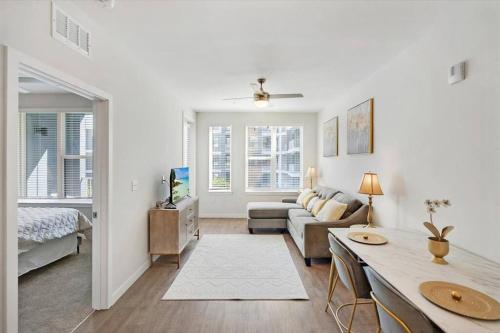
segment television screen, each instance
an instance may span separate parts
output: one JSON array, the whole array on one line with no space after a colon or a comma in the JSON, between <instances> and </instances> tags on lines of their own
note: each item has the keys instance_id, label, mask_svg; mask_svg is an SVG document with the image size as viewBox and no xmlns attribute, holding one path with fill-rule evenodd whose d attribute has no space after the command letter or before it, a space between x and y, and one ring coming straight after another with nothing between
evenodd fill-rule
<instances>
[{"instance_id":1,"label":"television screen","mask_svg":"<svg viewBox=\"0 0 500 333\"><path fill-rule=\"evenodd\" d=\"M172 169L175 174L175 179L171 185L172 189L172 197L174 203L177 203L189 194L189 167L184 167L182 168L178 168Z\"/></svg>"}]
</instances>

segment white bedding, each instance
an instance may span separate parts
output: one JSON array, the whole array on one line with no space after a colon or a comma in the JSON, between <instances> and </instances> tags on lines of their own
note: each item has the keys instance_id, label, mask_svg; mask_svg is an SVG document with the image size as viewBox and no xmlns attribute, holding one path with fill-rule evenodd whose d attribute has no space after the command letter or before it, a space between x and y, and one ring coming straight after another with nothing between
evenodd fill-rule
<instances>
[{"instance_id":1,"label":"white bedding","mask_svg":"<svg viewBox=\"0 0 500 333\"><path fill-rule=\"evenodd\" d=\"M78 231L83 231L92 227L92 225L85 215L75 209L69 208L48 208L18 207L18 238L20 250L31 242L43 243L49 240L60 238Z\"/></svg>"}]
</instances>

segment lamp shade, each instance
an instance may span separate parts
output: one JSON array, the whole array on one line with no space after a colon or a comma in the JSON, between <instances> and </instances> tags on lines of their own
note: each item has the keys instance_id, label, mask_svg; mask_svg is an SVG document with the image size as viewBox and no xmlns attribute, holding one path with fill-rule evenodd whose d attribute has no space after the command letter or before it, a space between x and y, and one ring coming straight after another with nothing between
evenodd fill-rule
<instances>
[{"instance_id":1,"label":"lamp shade","mask_svg":"<svg viewBox=\"0 0 500 333\"><path fill-rule=\"evenodd\" d=\"M364 173L360 186L359 190L358 192L362 194L375 195L383 195L383 191L382 190L378 179L378 175L376 173L366 172L368 173Z\"/></svg>"},{"instance_id":2,"label":"lamp shade","mask_svg":"<svg viewBox=\"0 0 500 333\"><path fill-rule=\"evenodd\" d=\"M316 175L316 171L314 167L308 167L306 174L306 177L310 177L309 178L317 176Z\"/></svg>"}]
</instances>

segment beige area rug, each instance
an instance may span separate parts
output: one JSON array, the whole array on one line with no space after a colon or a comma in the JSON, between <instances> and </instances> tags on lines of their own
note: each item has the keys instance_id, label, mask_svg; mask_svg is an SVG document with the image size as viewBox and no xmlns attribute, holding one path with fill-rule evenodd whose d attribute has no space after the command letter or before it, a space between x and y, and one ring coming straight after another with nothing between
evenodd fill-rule
<instances>
[{"instance_id":1,"label":"beige area rug","mask_svg":"<svg viewBox=\"0 0 500 333\"><path fill-rule=\"evenodd\" d=\"M202 237L197 246L167 292L162 299L167 300L278 300L293 299L309 299L289 252L288 248L282 235L239 235L235 234L213 235L208 234Z\"/></svg>"},{"instance_id":2,"label":"beige area rug","mask_svg":"<svg viewBox=\"0 0 500 333\"><path fill-rule=\"evenodd\" d=\"M46 266L27 273L19 278L19 333L69 333L92 311L91 302L91 278L92 266L91 241L85 239L80 247L80 254L72 254Z\"/></svg>"}]
</instances>

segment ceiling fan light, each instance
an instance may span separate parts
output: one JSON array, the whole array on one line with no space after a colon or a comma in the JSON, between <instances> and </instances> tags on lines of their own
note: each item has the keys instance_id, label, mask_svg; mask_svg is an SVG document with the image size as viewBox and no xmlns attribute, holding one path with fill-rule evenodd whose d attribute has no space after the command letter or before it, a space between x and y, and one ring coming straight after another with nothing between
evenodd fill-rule
<instances>
[{"instance_id":1,"label":"ceiling fan light","mask_svg":"<svg viewBox=\"0 0 500 333\"><path fill-rule=\"evenodd\" d=\"M256 107L260 108L264 108L268 106L269 102L268 100L264 99L258 99L260 100L255 100L254 102Z\"/></svg>"}]
</instances>

